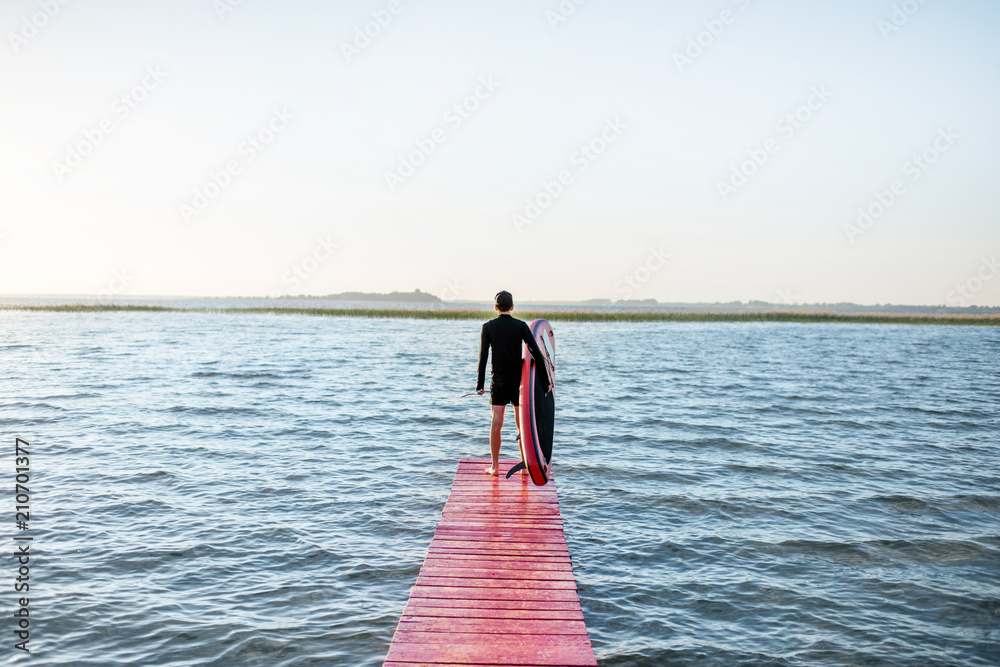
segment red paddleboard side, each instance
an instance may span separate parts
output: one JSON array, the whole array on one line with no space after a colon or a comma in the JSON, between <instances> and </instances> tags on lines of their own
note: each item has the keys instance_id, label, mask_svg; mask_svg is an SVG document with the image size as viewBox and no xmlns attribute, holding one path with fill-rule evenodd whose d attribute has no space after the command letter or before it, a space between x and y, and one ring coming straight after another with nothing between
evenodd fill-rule
<instances>
[{"instance_id":1,"label":"red paddleboard side","mask_svg":"<svg viewBox=\"0 0 1000 667\"><path fill-rule=\"evenodd\" d=\"M548 401L550 406L554 404L554 337L551 327L547 321L538 319L529 323L532 335L542 352L546 366L546 373L539 373L538 365L525 344L522 349L522 374L519 392L520 412L521 453L532 481L536 486L544 486L548 481L547 470L551 460L552 410L539 405L539 401ZM549 385L544 387L537 385L540 380ZM546 437L550 439L546 447L542 441ZM546 424L539 421L546 419L550 422ZM544 452L549 449L549 456Z\"/></svg>"}]
</instances>

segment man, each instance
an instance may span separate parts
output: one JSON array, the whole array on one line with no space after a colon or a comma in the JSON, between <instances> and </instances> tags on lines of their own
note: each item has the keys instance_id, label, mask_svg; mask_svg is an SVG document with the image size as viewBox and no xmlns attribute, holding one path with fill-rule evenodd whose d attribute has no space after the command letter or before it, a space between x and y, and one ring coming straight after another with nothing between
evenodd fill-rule
<instances>
[{"instance_id":1,"label":"man","mask_svg":"<svg viewBox=\"0 0 1000 667\"><path fill-rule=\"evenodd\" d=\"M488 352L492 349L492 364L490 392L492 416L490 436L491 467L484 469L487 474L495 476L499 474L499 454L501 446L501 432L506 405L510 403L514 406L515 422L519 430L519 394L522 364L521 343L525 343L536 362L544 365L542 354L526 323L511 316L513 305L512 295L506 291L499 291L495 297L495 310L499 315L482 326L477 383L477 392L482 395L485 391L485 370Z\"/></svg>"}]
</instances>

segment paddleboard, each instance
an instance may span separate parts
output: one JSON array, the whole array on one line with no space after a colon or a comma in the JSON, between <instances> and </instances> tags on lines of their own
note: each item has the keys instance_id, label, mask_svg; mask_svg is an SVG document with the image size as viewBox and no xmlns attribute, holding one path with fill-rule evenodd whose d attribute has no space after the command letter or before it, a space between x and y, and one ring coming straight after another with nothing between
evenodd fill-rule
<instances>
[{"instance_id":1,"label":"paddleboard","mask_svg":"<svg viewBox=\"0 0 1000 667\"><path fill-rule=\"evenodd\" d=\"M538 319L529 323L529 328L542 353L544 363L540 364L533 359L526 345L522 345L522 371L519 400L520 406L520 421L519 428L521 435L520 445L522 457L533 483L539 486L547 484L552 457L554 428L554 370L555 348L554 335L550 325L546 320Z\"/></svg>"}]
</instances>

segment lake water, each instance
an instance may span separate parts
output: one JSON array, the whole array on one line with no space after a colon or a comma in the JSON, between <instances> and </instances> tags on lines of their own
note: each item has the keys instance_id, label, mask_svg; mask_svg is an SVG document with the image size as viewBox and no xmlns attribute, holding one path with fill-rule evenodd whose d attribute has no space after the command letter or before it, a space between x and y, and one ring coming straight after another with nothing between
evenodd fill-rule
<instances>
[{"instance_id":1,"label":"lake water","mask_svg":"<svg viewBox=\"0 0 1000 667\"><path fill-rule=\"evenodd\" d=\"M441 513L459 457L488 455L486 398L458 396L474 388L479 323L203 313L0 313L0 422L10 447L0 461L12 552L14 437L31 442L31 573L31 665L205 665L262 666L380 665ZM738 323L557 323L556 478L585 617L601 665L1000 665L1000 328ZM7 557L0 606L13 612L15 564ZM8 621L3 664L24 664ZM510 421L503 456L515 457Z\"/></svg>"}]
</instances>

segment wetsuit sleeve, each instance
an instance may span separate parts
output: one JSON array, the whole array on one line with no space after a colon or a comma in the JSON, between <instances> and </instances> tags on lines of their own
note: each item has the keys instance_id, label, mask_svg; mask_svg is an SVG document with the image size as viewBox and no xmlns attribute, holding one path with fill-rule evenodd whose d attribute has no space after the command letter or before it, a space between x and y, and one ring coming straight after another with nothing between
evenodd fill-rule
<instances>
[{"instance_id":1,"label":"wetsuit sleeve","mask_svg":"<svg viewBox=\"0 0 1000 667\"><path fill-rule=\"evenodd\" d=\"M490 341L486 325L484 324L481 332L480 349L478 369L476 391L484 390L485 385L485 372Z\"/></svg>"}]
</instances>

